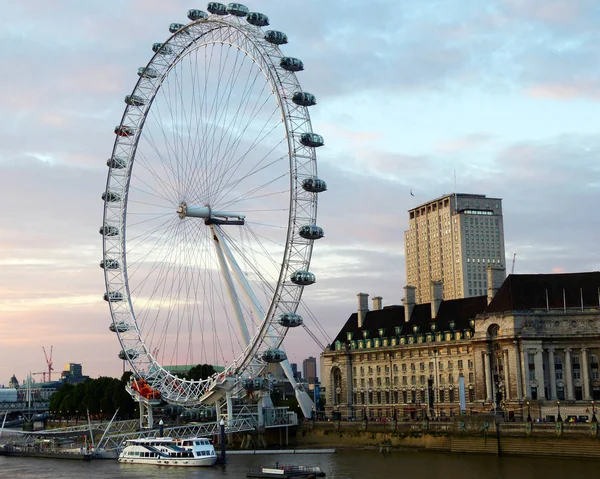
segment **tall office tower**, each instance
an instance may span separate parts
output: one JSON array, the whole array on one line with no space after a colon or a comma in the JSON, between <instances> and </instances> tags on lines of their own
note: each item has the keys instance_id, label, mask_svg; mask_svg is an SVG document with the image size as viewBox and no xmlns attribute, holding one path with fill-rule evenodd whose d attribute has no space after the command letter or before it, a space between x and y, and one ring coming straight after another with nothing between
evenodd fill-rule
<instances>
[{"instance_id":1,"label":"tall office tower","mask_svg":"<svg viewBox=\"0 0 600 479\"><path fill-rule=\"evenodd\" d=\"M502 202L499 198L488 198L484 195L454 193L440 197L409 210L409 230L405 232L406 277L407 285L405 300L409 303L418 304L431 302L432 297L437 295L433 291L441 286L444 300L483 295L487 293L487 281L488 267L495 278L495 284L501 284L505 277L505 253Z\"/></svg>"},{"instance_id":2,"label":"tall office tower","mask_svg":"<svg viewBox=\"0 0 600 479\"><path fill-rule=\"evenodd\" d=\"M317 373L316 358L311 356L303 361L303 376L306 381L310 384L315 384L317 381Z\"/></svg>"}]
</instances>

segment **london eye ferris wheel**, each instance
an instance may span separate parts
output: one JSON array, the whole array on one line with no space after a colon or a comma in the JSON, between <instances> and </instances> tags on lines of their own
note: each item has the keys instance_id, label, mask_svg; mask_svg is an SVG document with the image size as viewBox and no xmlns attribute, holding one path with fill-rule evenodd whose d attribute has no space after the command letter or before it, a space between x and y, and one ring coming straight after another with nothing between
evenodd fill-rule
<instances>
[{"instance_id":1,"label":"london eye ferris wheel","mask_svg":"<svg viewBox=\"0 0 600 479\"><path fill-rule=\"evenodd\" d=\"M288 42L284 32L264 29L270 24L267 16L236 3L209 2L207 11L189 10L187 24L171 23L167 41L153 44L151 61L138 69L138 79L131 93L124 98L126 104L110 158L104 201L102 266L106 285L105 296L112 316L111 330L118 336L122 349L119 355L168 402L186 405L213 404L244 382L260 388L260 376L268 363L279 362L291 381L293 377L282 343L288 329L302 325L303 319L296 313L304 287L316 281L309 268L314 241L324 236L316 221L318 194L326 190L326 183L318 177L315 150L325 142L313 131L308 110L316 104L315 96L302 89L295 73L304 70L302 60L283 55L279 47ZM200 382L178 378L167 365L203 363L227 365L223 372ZM308 396L296 385L296 394L305 413L311 414Z\"/></svg>"}]
</instances>

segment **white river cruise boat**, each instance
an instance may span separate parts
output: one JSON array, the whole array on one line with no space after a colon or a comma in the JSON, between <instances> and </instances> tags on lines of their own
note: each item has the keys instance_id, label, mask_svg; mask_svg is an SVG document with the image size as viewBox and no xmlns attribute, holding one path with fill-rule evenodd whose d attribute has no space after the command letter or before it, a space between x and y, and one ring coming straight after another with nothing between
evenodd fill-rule
<instances>
[{"instance_id":1,"label":"white river cruise boat","mask_svg":"<svg viewBox=\"0 0 600 479\"><path fill-rule=\"evenodd\" d=\"M165 437L163 438L145 438L126 440L126 446L119 456L118 461L122 463L145 464L168 466L213 466L217 459L216 453L212 442L208 439L200 437L179 439L175 438Z\"/></svg>"}]
</instances>

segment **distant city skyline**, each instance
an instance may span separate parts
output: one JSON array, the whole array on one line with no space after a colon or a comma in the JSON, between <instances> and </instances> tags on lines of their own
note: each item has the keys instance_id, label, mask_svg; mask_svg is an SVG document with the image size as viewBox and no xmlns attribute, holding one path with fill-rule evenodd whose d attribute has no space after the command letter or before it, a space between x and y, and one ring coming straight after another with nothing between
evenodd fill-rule
<instances>
[{"instance_id":1,"label":"distant city skyline","mask_svg":"<svg viewBox=\"0 0 600 479\"><path fill-rule=\"evenodd\" d=\"M250 9L268 14L272 29L284 31L289 39L282 52L303 60L306 70L297 74L303 89L317 96L317 104L311 111L313 129L325 138L325 146L318 151L319 175L328 182L328 191L319 198L318 222L326 234L315 246L311 270L318 279L302 296L331 339L354 310L358 291L382 297L383 305L400 304L406 282L403 232L408 229L408 211L416 205L453 191L476 192L503 199L506 256L509 263L516 252L516 273L576 272L600 270L596 239L600 234L595 205L600 204L600 183L598 179L600 72L596 38L600 5L586 0L449 0L344 2L258 0L246 3ZM170 22L186 22L186 10L206 6L185 0L168 2L132 0L116 7L106 2L30 1L4 4L0 37L7 46L0 54L8 73L0 77L3 142L0 151L0 188L3 200L0 233L0 383L47 369L41 346L54 345L54 364L80 363L89 376L121 377L123 365L117 356L122 346L109 330L110 314L102 296L105 288L100 268L102 200L114 130L124 111L123 97L131 92L137 79L136 70L150 59L152 43L166 40ZM291 362L299 363L309 355L318 357L322 349L299 327L283 341ZM307 316L307 326L317 329Z\"/></svg>"}]
</instances>

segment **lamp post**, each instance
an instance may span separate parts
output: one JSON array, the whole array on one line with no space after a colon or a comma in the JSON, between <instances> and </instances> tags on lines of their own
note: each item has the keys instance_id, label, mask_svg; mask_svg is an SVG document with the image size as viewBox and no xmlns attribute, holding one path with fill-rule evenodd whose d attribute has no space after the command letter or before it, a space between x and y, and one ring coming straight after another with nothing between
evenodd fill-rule
<instances>
[{"instance_id":1,"label":"lamp post","mask_svg":"<svg viewBox=\"0 0 600 479\"><path fill-rule=\"evenodd\" d=\"M560 401L557 401L557 410L558 408L557 417L557 421L562 422L562 419L560 409Z\"/></svg>"},{"instance_id":2,"label":"lamp post","mask_svg":"<svg viewBox=\"0 0 600 479\"><path fill-rule=\"evenodd\" d=\"M527 403L527 407L528 411L527 422L532 422L532 419L530 413L530 404L528 400Z\"/></svg>"},{"instance_id":3,"label":"lamp post","mask_svg":"<svg viewBox=\"0 0 600 479\"><path fill-rule=\"evenodd\" d=\"M592 407L592 417L591 422L593 423L597 423L598 421L595 414L595 405L594 400L591 401Z\"/></svg>"}]
</instances>

